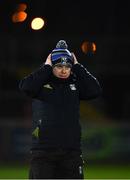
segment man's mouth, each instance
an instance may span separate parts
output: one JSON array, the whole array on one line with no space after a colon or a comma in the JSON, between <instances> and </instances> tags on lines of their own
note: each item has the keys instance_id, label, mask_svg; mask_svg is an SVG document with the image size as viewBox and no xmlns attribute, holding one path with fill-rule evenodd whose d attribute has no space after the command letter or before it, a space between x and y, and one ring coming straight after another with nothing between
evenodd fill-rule
<instances>
[{"instance_id":1,"label":"man's mouth","mask_svg":"<svg viewBox=\"0 0 130 180\"><path fill-rule=\"evenodd\" d=\"M60 78L67 78L67 76L66 75L62 76L64 75L60 75Z\"/></svg>"}]
</instances>

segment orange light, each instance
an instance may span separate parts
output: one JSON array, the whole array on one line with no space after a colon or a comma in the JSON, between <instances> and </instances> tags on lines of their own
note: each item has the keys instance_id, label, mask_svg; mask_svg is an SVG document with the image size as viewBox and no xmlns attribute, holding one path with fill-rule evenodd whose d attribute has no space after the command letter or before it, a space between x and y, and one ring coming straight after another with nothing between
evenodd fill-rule
<instances>
[{"instance_id":1,"label":"orange light","mask_svg":"<svg viewBox=\"0 0 130 180\"><path fill-rule=\"evenodd\" d=\"M25 3L21 3L19 4L18 5L17 9L18 13L20 11L25 11L27 9L27 5Z\"/></svg>"},{"instance_id":2,"label":"orange light","mask_svg":"<svg viewBox=\"0 0 130 180\"><path fill-rule=\"evenodd\" d=\"M97 51L96 50L96 45L93 41L92 45L93 47L93 52Z\"/></svg>"},{"instance_id":3,"label":"orange light","mask_svg":"<svg viewBox=\"0 0 130 180\"><path fill-rule=\"evenodd\" d=\"M17 12L12 15L12 21L15 23L19 22L23 22L27 17L27 13L23 11L19 11L21 12Z\"/></svg>"},{"instance_id":4,"label":"orange light","mask_svg":"<svg viewBox=\"0 0 130 180\"><path fill-rule=\"evenodd\" d=\"M37 30L41 29L44 25L45 23L43 19L39 17L35 18L34 18L31 23L31 27L33 30Z\"/></svg>"},{"instance_id":5,"label":"orange light","mask_svg":"<svg viewBox=\"0 0 130 180\"><path fill-rule=\"evenodd\" d=\"M85 55L88 51L88 43L87 42L83 42L81 46L81 48L84 54L85 52Z\"/></svg>"},{"instance_id":6,"label":"orange light","mask_svg":"<svg viewBox=\"0 0 130 180\"><path fill-rule=\"evenodd\" d=\"M93 42L84 41L81 46L82 52L86 54L89 53L93 53L93 55L96 51L96 44Z\"/></svg>"}]
</instances>

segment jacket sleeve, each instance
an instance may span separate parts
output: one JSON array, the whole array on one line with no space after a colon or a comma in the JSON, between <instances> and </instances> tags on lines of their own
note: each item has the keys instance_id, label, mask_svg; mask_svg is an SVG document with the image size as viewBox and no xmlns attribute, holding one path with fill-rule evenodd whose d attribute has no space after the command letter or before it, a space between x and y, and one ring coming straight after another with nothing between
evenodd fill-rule
<instances>
[{"instance_id":1,"label":"jacket sleeve","mask_svg":"<svg viewBox=\"0 0 130 180\"><path fill-rule=\"evenodd\" d=\"M97 79L89 72L87 70L84 66L78 63L73 66L73 72L76 76L77 81L79 89L80 99L83 100L93 99L97 97L101 94L101 88L99 83Z\"/></svg>"},{"instance_id":2,"label":"jacket sleeve","mask_svg":"<svg viewBox=\"0 0 130 180\"><path fill-rule=\"evenodd\" d=\"M37 70L26 77L20 81L19 85L19 89L29 96L34 97L36 96L42 86L47 83L52 72L52 67L49 65L44 65Z\"/></svg>"}]
</instances>

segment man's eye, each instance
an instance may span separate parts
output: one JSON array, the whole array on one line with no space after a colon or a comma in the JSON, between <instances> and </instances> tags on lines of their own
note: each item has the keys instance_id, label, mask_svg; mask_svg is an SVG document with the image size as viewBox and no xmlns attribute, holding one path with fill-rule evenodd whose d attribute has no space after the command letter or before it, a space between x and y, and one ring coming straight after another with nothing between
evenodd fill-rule
<instances>
[{"instance_id":1,"label":"man's eye","mask_svg":"<svg viewBox=\"0 0 130 180\"><path fill-rule=\"evenodd\" d=\"M62 65L59 65L56 67L61 68L62 68Z\"/></svg>"},{"instance_id":2,"label":"man's eye","mask_svg":"<svg viewBox=\"0 0 130 180\"><path fill-rule=\"evenodd\" d=\"M70 69L70 66L68 65L67 64L66 69Z\"/></svg>"}]
</instances>

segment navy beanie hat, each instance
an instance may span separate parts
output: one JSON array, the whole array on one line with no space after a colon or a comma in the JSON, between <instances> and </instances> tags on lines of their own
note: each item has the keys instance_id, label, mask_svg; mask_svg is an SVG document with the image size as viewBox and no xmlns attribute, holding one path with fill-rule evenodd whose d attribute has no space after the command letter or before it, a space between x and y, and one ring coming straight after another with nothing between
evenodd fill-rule
<instances>
[{"instance_id":1,"label":"navy beanie hat","mask_svg":"<svg viewBox=\"0 0 130 180\"><path fill-rule=\"evenodd\" d=\"M60 40L57 44L55 49L51 52L51 57L52 65L54 66L60 64L60 65L64 65L67 66L65 65L72 67L73 63L73 59L72 55L68 49L68 45L67 45L66 41L62 40Z\"/></svg>"}]
</instances>

